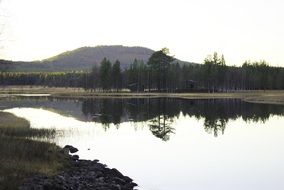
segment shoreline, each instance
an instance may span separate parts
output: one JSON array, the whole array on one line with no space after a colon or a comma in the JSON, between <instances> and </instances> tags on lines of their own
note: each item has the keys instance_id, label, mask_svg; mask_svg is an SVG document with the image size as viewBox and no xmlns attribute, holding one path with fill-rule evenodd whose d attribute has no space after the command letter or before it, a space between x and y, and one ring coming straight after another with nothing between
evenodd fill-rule
<instances>
[{"instance_id":1,"label":"shoreline","mask_svg":"<svg viewBox=\"0 0 284 190\"><path fill-rule=\"evenodd\" d=\"M67 157L67 161L69 164L68 168L64 168L62 171L55 175L51 176L44 175L40 174L36 174L32 176L25 179L23 183L19 188L19 190L23 190L44 189L48 190L59 189L65 190L66 189L81 189L90 190L94 189L99 190L104 190L108 189L117 190L133 190L133 188L139 186L129 177L124 175L115 168L108 168L107 165L100 163L99 160L87 160L79 159L79 155L71 155L68 153L74 153L79 150L71 145L67 145L59 151L60 153Z\"/></svg>"},{"instance_id":2,"label":"shoreline","mask_svg":"<svg viewBox=\"0 0 284 190\"><path fill-rule=\"evenodd\" d=\"M50 172L54 175L47 175L40 173L35 173L25 180L21 187L22 190L27 190L39 187L45 189L53 189L57 188L64 189L78 189L78 187L85 189L91 189L95 188L100 190L107 189L121 189L130 190L137 186L132 179L122 174L116 169L111 169L95 160L82 160L76 155L69 155L70 148L66 153L66 148L61 148L55 145L42 143L30 140L29 143L42 144L42 146L52 147L52 152L48 152L48 157L53 156L62 166L56 165L54 167L59 173ZM77 88L78 92L68 89L45 88L44 93L39 89L29 88L26 90L22 90L19 94L19 89L12 89L6 88L4 93L0 88L0 97L1 101L5 101L5 98L13 96L17 97L24 93L26 97L29 94L37 94L50 93L50 96L46 96L46 98L50 97L59 98L138 98L174 98L194 100L195 99L240 99L243 101L252 103L273 104L284 105L284 91L254 91L222 93L126 93L122 92L114 93L100 93L80 92ZM16 139L12 132L9 141L16 140L15 147L17 148L21 148L23 135ZM21 130L23 134L35 134L41 135L42 133L35 131L31 133L27 123L25 131ZM13 123L16 121L12 116L9 121L11 122L10 126L17 126ZM24 120L18 123L17 129L22 129ZM8 129L4 128L4 134L10 134ZM13 174L13 167L7 169ZM38 150L34 151L48 150L46 148ZM48 165L50 160L48 158L46 166ZM2 119L7 119L7 116L3 116ZM7 140L7 138L2 140L3 142ZM0 176L0 185L1 183L1 174ZM91 176L87 178L83 176ZM58 170L61 167L62 169Z\"/></svg>"},{"instance_id":3,"label":"shoreline","mask_svg":"<svg viewBox=\"0 0 284 190\"><path fill-rule=\"evenodd\" d=\"M16 96L21 94L30 95L47 95L48 97L59 98L73 98L77 99L98 98L178 98L194 100L195 99L240 99L243 101L253 103L271 104L284 105L284 90L270 90L262 91L264 90L246 91L223 92L211 93L198 93L194 92L190 93L165 93L151 92L153 93L145 92L93 92L85 91L80 88L62 88L34 86L30 87L22 86L9 86L5 87L1 86L0 89L0 98L4 98L9 97L14 95Z\"/></svg>"},{"instance_id":4,"label":"shoreline","mask_svg":"<svg viewBox=\"0 0 284 190\"><path fill-rule=\"evenodd\" d=\"M122 190L131 190L138 185L130 178L122 174L115 168L110 168L96 160L80 160L78 155L74 155L78 150L77 148L67 145L63 148L53 143L34 140L31 138L36 137L50 137L52 138L55 131L51 130L30 128L30 124L27 120L10 113L0 111L0 151L1 155L0 160L0 189L20 189L24 190L43 189L49 190L58 189L94 189L103 190L107 189Z\"/></svg>"}]
</instances>

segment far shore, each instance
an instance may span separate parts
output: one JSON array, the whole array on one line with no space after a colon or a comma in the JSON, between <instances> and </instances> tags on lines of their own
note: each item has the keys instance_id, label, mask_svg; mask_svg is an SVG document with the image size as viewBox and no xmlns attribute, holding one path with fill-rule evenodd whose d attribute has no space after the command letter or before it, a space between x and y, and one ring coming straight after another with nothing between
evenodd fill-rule
<instances>
[{"instance_id":1,"label":"far shore","mask_svg":"<svg viewBox=\"0 0 284 190\"><path fill-rule=\"evenodd\" d=\"M159 93L155 92L151 93L147 92L130 92L124 91L114 92L94 92L86 91L81 88L57 88L53 87L31 86L0 86L0 98L12 95L27 94L35 94L48 95L52 97L59 98L172 98L195 99L240 99L246 102L257 103L271 104L275 104L284 105L284 90L266 90L242 91L210 93Z\"/></svg>"}]
</instances>

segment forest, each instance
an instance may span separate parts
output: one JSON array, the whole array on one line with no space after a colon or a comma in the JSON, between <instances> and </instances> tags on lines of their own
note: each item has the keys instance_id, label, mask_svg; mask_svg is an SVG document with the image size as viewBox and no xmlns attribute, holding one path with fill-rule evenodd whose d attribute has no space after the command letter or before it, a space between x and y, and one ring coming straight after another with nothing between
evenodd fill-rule
<instances>
[{"instance_id":1,"label":"forest","mask_svg":"<svg viewBox=\"0 0 284 190\"><path fill-rule=\"evenodd\" d=\"M0 85L38 85L50 87L81 87L88 91L93 91L114 92L124 90L128 90L138 92L224 92L242 90L259 90L284 89L284 68L280 67L272 67L264 60L252 62L247 60L240 67L234 66L227 66L224 56L215 53L206 57L203 64L182 64L172 57L168 55L169 53L168 49L164 48L162 50L154 52L146 64L143 60L134 59L128 68L122 70L119 59L112 63L106 58L102 60L100 66L94 66L91 71L57 72L35 72L31 73L27 72L6 72L2 70L0 73Z\"/></svg>"}]
</instances>

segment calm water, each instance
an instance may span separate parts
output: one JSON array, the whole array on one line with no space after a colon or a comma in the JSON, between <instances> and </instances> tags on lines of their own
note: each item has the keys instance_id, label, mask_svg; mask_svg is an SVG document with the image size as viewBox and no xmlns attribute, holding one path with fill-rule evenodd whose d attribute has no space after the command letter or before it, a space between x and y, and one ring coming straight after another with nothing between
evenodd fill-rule
<instances>
[{"instance_id":1,"label":"calm water","mask_svg":"<svg viewBox=\"0 0 284 190\"><path fill-rule=\"evenodd\" d=\"M0 109L28 119L34 128L55 128L58 132L56 138L47 140L62 146L70 144L79 149L78 155L84 159L98 159L112 167L116 168L132 178L140 185L139 189L152 190L215 190L262 190L284 190L284 106L245 103L238 100L197 100L165 99L100 99L78 100L61 100L48 97L21 97L0 100Z\"/></svg>"}]
</instances>

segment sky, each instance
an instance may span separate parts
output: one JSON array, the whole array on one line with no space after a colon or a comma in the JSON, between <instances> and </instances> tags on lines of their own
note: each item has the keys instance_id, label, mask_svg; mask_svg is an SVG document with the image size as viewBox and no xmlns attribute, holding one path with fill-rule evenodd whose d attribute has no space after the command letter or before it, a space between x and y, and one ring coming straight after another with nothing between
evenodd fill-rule
<instances>
[{"instance_id":1,"label":"sky","mask_svg":"<svg viewBox=\"0 0 284 190\"><path fill-rule=\"evenodd\" d=\"M44 59L58 54L68 50L72 50L84 46L111 45L140 46L147 47L154 50L159 50L164 47L169 48L171 54L179 59L192 62L202 63L205 57L215 51L224 55L228 65L240 65L246 60L258 61L265 60L271 65L284 67L284 1L280 0L161 0L1 0L0 5L0 59L19 60L27 61Z\"/></svg>"}]
</instances>

